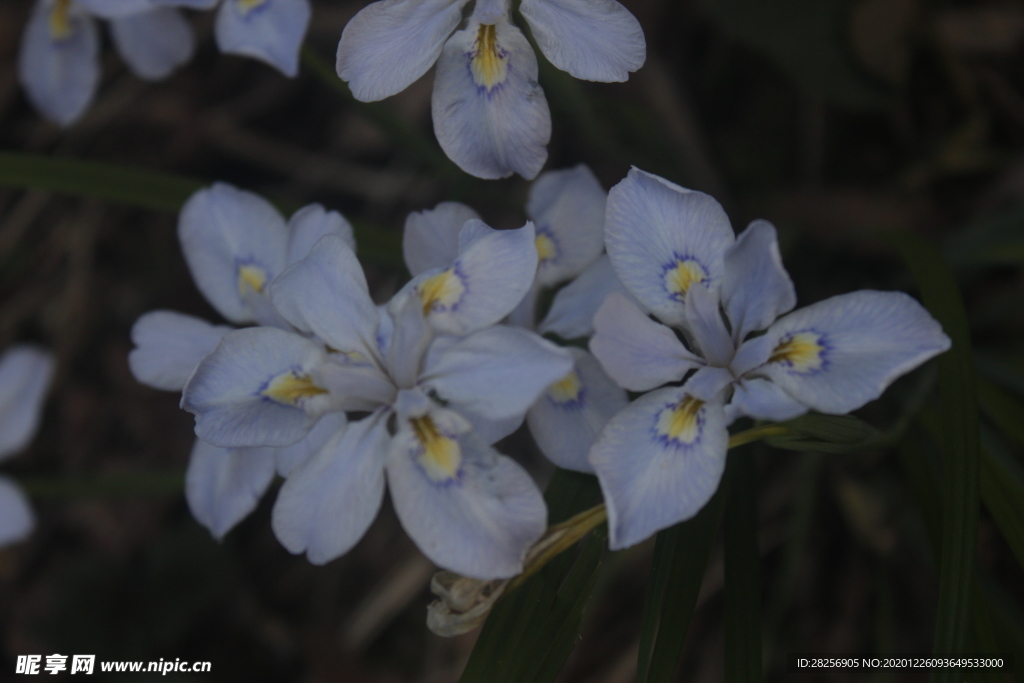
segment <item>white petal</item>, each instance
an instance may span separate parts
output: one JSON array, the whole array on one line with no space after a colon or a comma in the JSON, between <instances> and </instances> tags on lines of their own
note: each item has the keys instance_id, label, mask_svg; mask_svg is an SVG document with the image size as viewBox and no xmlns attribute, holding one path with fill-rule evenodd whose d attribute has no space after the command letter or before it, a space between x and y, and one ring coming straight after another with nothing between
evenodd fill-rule
<instances>
[{"instance_id":1,"label":"white petal","mask_svg":"<svg viewBox=\"0 0 1024 683\"><path fill-rule=\"evenodd\" d=\"M378 310L370 298L364 273L355 255L342 238L328 235L317 242L306 257L288 268L270 285L270 296L276 308L293 325L302 332L314 334L339 352L360 354L366 362L372 362L377 355Z\"/></svg>"},{"instance_id":2,"label":"white petal","mask_svg":"<svg viewBox=\"0 0 1024 683\"><path fill-rule=\"evenodd\" d=\"M216 21L216 39L221 52L243 55L260 60L276 68L288 77L295 77L298 72L299 51L310 20L311 8L308 0L267 0L255 5L245 0L223 0Z\"/></svg>"},{"instance_id":3,"label":"white petal","mask_svg":"<svg viewBox=\"0 0 1024 683\"><path fill-rule=\"evenodd\" d=\"M400 92L417 80L437 61L445 42L462 19L462 8L469 0L380 0L367 6L355 15L344 28L338 47L336 67L339 78L348 82L354 96L360 101L376 101Z\"/></svg>"},{"instance_id":4,"label":"white petal","mask_svg":"<svg viewBox=\"0 0 1024 683\"><path fill-rule=\"evenodd\" d=\"M236 323L251 322L256 318L245 300L246 292L264 293L266 286L283 270L286 263L288 237L284 219L270 203L253 193L240 190L226 183L216 183L211 187L198 191L189 198L179 215L178 234L184 255L197 286L211 304L227 319Z\"/></svg>"},{"instance_id":5,"label":"white petal","mask_svg":"<svg viewBox=\"0 0 1024 683\"><path fill-rule=\"evenodd\" d=\"M134 73L142 79L157 80L165 78L191 58L195 48L195 38L190 25L179 11L172 8L158 8L152 10L115 19L111 22L112 36L119 52Z\"/></svg>"},{"instance_id":6,"label":"white petal","mask_svg":"<svg viewBox=\"0 0 1024 683\"><path fill-rule=\"evenodd\" d=\"M722 392L734 382L734 378L731 372L726 368L705 366L689 377L683 385L689 395L706 402L717 401L722 402Z\"/></svg>"},{"instance_id":7,"label":"white petal","mask_svg":"<svg viewBox=\"0 0 1024 683\"><path fill-rule=\"evenodd\" d=\"M743 415L756 419L780 422L792 419L807 412L808 408L791 397L777 385L765 379L755 378L751 379L742 379L735 384L734 392L728 408L734 413L734 418Z\"/></svg>"},{"instance_id":8,"label":"white petal","mask_svg":"<svg viewBox=\"0 0 1024 683\"><path fill-rule=\"evenodd\" d=\"M627 405L627 394L606 375L595 358L581 349L569 348L575 360L574 370L563 379L549 387L527 414L527 423L538 446L547 458L560 467L593 474L593 468L587 458L591 446L601 430L612 416Z\"/></svg>"},{"instance_id":9,"label":"white petal","mask_svg":"<svg viewBox=\"0 0 1024 683\"><path fill-rule=\"evenodd\" d=\"M219 0L148 0L150 4L160 6L180 7L198 10L208 10L214 8ZM119 0L112 0L115 2Z\"/></svg>"},{"instance_id":10,"label":"white petal","mask_svg":"<svg viewBox=\"0 0 1024 683\"><path fill-rule=\"evenodd\" d=\"M277 473L283 477L288 477L295 470L307 461L325 445L328 440L345 427L348 421L344 412L334 412L326 415L318 421L305 438L295 444L289 446L274 448L275 462Z\"/></svg>"},{"instance_id":11,"label":"white petal","mask_svg":"<svg viewBox=\"0 0 1024 683\"><path fill-rule=\"evenodd\" d=\"M479 216L472 208L457 202L442 202L433 209L410 213L405 222L403 241L403 252L406 264L411 274L415 276L433 268L446 268L454 262L458 255L459 235L464 224L471 219L480 220Z\"/></svg>"},{"instance_id":12,"label":"white petal","mask_svg":"<svg viewBox=\"0 0 1024 683\"><path fill-rule=\"evenodd\" d=\"M114 19L133 15L151 10L154 6L153 0L75 0L75 4L79 4L91 14L106 19Z\"/></svg>"},{"instance_id":13,"label":"white petal","mask_svg":"<svg viewBox=\"0 0 1024 683\"><path fill-rule=\"evenodd\" d=\"M306 257L319 239L326 235L339 236L354 253L356 246L352 226L339 212L326 210L319 204L310 204L297 211L288 222L288 235L287 264L291 265Z\"/></svg>"},{"instance_id":14,"label":"white petal","mask_svg":"<svg viewBox=\"0 0 1024 683\"><path fill-rule=\"evenodd\" d=\"M475 333L448 346L439 352L433 347L428 352L420 385L434 389L443 400L471 405L476 414L492 420L500 420L524 414L547 387L566 376L573 367L572 357L568 352L525 330L518 328L495 326Z\"/></svg>"},{"instance_id":15,"label":"white petal","mask_svg":"<svg viewBox=\"0 0 1024 683\"><path fill-rule=\"evenodd\" d=\"M550 112L543 92L537 82L538 67L535 54L521 31L504 18L493 26L471 21L467 29L456 32L446 44L437 64L432 102L432 115L437 139L447 155L465 171L475 176L488 179L502 178L517 173L527 179L533 179L545 164L551 131Z\"/></svg>"},{"instance_id":16,"label":"white petal","mask_svg":"<svg viewBox=\"0 0 1024 683\"><path fill-rule=\"evenodd\" d=\"M497 453L471 432L461 435L441 435L454 458L450 477L438 478L438 467L428 469L430 456L406 423L394 439L388 456L387 475L393 502L402 525L420 550L437 565L465 576L483 579L511 577L521 571L523 559L529 546L540 537L546 526L546 507L539 491L527 473L512 460Z\"/></svg>"},{"instance_id":17,"label":"white petal","mask_svg":"<svg viewBox=\"0 0 1024 683\"><path fill-rule=\"evenodd\" d=\"M338 397L330 393L317 393L322 387L313 378L328 362L326 352L317 344L299 335L274 328L255 327L234 331L224 336L214 351L202 361L183 390L182 407L196 415L196 435L209 443L224 447L281 446L293 444L305 436L319 417L337 407ZM292 380L293 392L275 397L274 388L283 378Z\"/></svg>"},{"instance_id":18,"label":"white petal","mask_svg":"<svg viewBox=\"0 0 1024 683\"><path fill-rule=\"evenodd\" d=\"M460 239L460 254L450 268L423 272L415 278L397 295L389 306L392 316L403 304L405 298L414 294L420 299L432 328L443 334L464 335L499 321L511 312L531 288L537 268L537 254L534 244L535 231L532 222L516 230L494 230L473 218L463 226Z\"/></svg>"},{"instance_id":19,"label":"white petal","mask_svg":"<svg viewBox=\"0 0 1024 683\"><path fill-rule=\"evenodd\" d=\"M546 172L540 175L531 187L526 212L537 227L536 243L539 255L538 282L549 286L577 275L600 255L604 248L603 226L606 194L591 170L584 163L573 168Z\"/></svg>"},{"instance_id":20,"label":"white petal","mask_svg":"<svg viewBox=\"0 0 1024 683\"><path fill-rule=\"evenodd\" d=\"M538 327L540 333L554 333L566 340L590 336L594 332L593 317L610 293L617 292L633 302L636 302L617 278L608 256L604 254L591 264L572 282L558 291L547 314Z\"/></svg>"},{"instance_id":21,"label":"white petal","mask_svg":"<svg viewBox=\"0 0 1024 683\"><path fill-rule=\"evenodd\" d=\"M100 78L99 51L99 39L95 21L73 4L68 12L66 23L56 21L51 24L52 4L38 0L22 37L18 61L18 77L31 102L45 117L63 126L69 126L82 115L94 97ZM60 27L56 35L51 26Z\"/></svg>"},{"instance_id":22,"label":"white petal","mask_svg":"<svg viewBox=\"0 0 1024 683\"><path fill-rule=\"evenodd\" d=\"M607 250L619 279L640 302L666 324L680 326L684 324L685 295L691 283L701 282L713 288L718 286L723 270L723 254L734 239L728 219L720 204L708 195L682 188L654 175L633 168L625 179L610 190L606 209L605 238Z\"/></svg>"},{"instance_id":23,"label":"white petal","mask_svg":"<svg viewBox=\"0 0 1024 683\"><path fill-rule=\"evenodd\" d=\"M10 456L26 447L34 436L39 426L44 400L53 375L55 362L50 354L34 346L20 345L9 349L0 356L0 460Z\"/></svg>"},{"instance_id":24,"label":"white petal","mask_svg":"<svg viewBox=\"0 0 1024 683\"><path fill-rule=\"evenodd\" d=\"M767 363L752 372L774 381L793 398L814 410L834 414L847 413L880 396L895 379L949 348L951 343L939 325L917 301L902 292L861 291L837 296L796 311L780 319L768 329L764 337L774 350Z\"/></svg>"},{"instance_id":25,"label":"white petal","mask_svg":"<svg viewBox=\"0 0 1024 683\"><path fill-rule=\"evenodd\" d=\"M362 537L376 516L383 499L385 456L390 439L385 426L386 414L379 411L340 430L304 465L292 473L281 488L273 511L272 526L279 541L292 553L305 553L312 564L324 564L348 552Z\"/></svg>"},{"instance_id":26,"label":"white petal","mask_svg":"<svg viewBox=\"0 0 1024 683\"><path fill-rule=\"evenodd\" d=\"M393 319L394 327L387 353L387 366L390 376L398 387L412 387L416 382L425 351L434 337L423 315L422 306L417 298L409 297Z\"/></svg>"},{"instance_id":27,"label":"white petal","mask_svg":"<svg viewBox=\"0 0 1024 683\"><path fill-rule=\"evenodd\" d=\"M722 283L722 298L725 310L733 329L733 339L741 342L750 332L765 329L779 316L793 309L796 304L795 289L783 266L775 228L767 221L759 220L751 223L748 227L725 252L725 271Z\"/></svg>"},{"instance_id":28,"label":"white petal","mask_svg":"<svg viewBox=\"0 0 1024 683\"><path fill-rule=\"evenodd\" d=\"M138 381L154 388L171 391L180 391L200 361L214 349L222 337L233 328L225 326L216 326L195 317L170 311L152 311L141 316L132 327L131 338L136 347L128 355L129 367Z\"/></svg>"},{"instance_id":29,"label":"white petal","mask_svg":"<svg viewBox=\"0 0 1024 683\"><path fill-rule=\"evenodd\" d=\"M469 422L475 434L488 444L494 444L515 432L523 423L526 417L525 413L518 414L511 417L498 420L494 420L482 417L474 412L472 403L449 402L448 407L455 411Z\"/></svg>"},{"instance_id":30,"label":"white petal","mask_svg":"<svg viewBox=\"0 0 1024 683\"><path fill-rule=\"evenodd\" d=\"M600 362L605 372L621 386L632 391L645 391L682 378L689 370L703 365L703 361L688 351L670 328L651 320L634 304L621 294L613 293L605 301L594 318L595 333L589 344L590 350Z\"/></svg>"},{"instance_id":31,"label":"white petal","mask_svg":"<svg viewBox=\"0 0 1024 683\"><path fill-rule=\"evenodd\" d=\"M727 367L734 356L735 348L720 311L718 294L701 285L690 288L685 298L686 304L686 326L702 355L709 364L719 367Z\"/></svg>"},{"instance_id":32,"label":"white petal","mask_svg":"<svg viewBox=\"0 0 1024 683\"><path fill-rule=\"evenodd\" d=\"M189 507L194 517L218 539L222 539L234 526L253 511L273 479L275 471L275 448L254 448L226 449L217 447L197 439L193 447L188 468L186 472L185 492Z\"/></svg>"},{"instance_id":33,"label":"white petal","mask_svg":"<svg viewBox=\"0 0 1024 683\"><path fill-rule=\"evenodd\" d=\"M528 22L541 50L552 64L577 78L594 81L619 82L627 80L630 72L636 71L645 63L646 47L643 31L637 19L616 0L523 0L519 9Z\"/></svg>"},{"instance_id":34,"label":"white petal","mask_svg":"<svg viewBox=\"0 0 1024 683\"><path fill-rule=\"evenodd\" d=\"M35 526L35 519L27 497L15 483L5 477L0 477L0 548L23 540L31 534Z\"/></svg>"},{"instance_id":35,"label":"white petal","mask_svg":"<svg viewBox=\"0 0 1024 683\"><path fill-rule=\"evenodd\" d=\"M717 488L724 469L728 437L721 403L696 403L680 386L652 392L641 397L613 417L597 439L589 455L600 482L609 517L609 547L615 550L626 548L644 540L660 530L692 517L706 504Z\"/></svg>"}]
</instances>

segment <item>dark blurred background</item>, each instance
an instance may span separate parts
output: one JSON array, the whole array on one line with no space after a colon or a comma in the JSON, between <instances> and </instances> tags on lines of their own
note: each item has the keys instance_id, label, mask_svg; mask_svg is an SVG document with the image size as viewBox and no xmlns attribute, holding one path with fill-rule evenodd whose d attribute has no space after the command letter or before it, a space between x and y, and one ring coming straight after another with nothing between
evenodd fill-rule
<instances>
[{"instance_id":1,"label":"dark blurred background","mask_svg":"<svg viewBox=\"0 0 1024 683\"><path fill-rule=\"evenodd\" d=\"M176 215L92 199L0 186L0 349L27 339L54 349L60 367L33 447L2 466L32 494L40 525L29 541L0 551L0 680L12 675L16 654L94 653L102 660L211 660L213 673L180 678L233 681L454 682L473 647L476 633L444 640L424 627L432 567L408 540L388 505L355 550L322 568L285 552L270 532L274 488L255 512L219 543L192 519L181 492L192 438L192 417L178 409L178 397L138 385L128 370L129 330L138 315L158 307L219 319L192 284L175 236ZM913 231L943 249L960 278L990 390L1019 405L1024 387L1024 3L994 0L622 0L645 27L648 63L624 85L577 82L541 61L541 79L554 116L548 169L588 163L608 189L633 165L716 195L739 230L755 217L776 223L801 305L856 288L913 289L909 273L883 239L887 231ZM0 148L166 171L204 181L224 180L262 193L289 210L315 200L344 213L360 228L372 290L384 301L406 278L395 249L406 214L453 198L469 203L497 228L522 225L527 181L478 181L456 171L435 144L430 121L431 75L376 107L354 104L339 80L319 77L306 61L298 78L288 79L261 63L217 52L210 13L189 15L200 36L196 57L168 80L150 85L133 77L106 42L100 93L84 119L65 131L45 122L32 110L17 83L15 61L29 0L0 2ZM759 453L764 653L768 681L798 680L785 669L786 652L930 652L938 579L922 509L895 450L836 455L763 450ZM607 555L563 681L618 683L634 679L643 600L653 544ZM1006 644L1024 634L1024 573L984 508L979 533L979 564ZM712 683L722 679L722 559L714 551L678 675L680 680ZM317 0L306 48L330 66L342 28L364 1ZM881 429L894 422L911 379L858 414ZM527 463L541 481L551 473L522 432L501 447ZM925 675L890 672L889 677L837 672L799 680L918 681ZM1024 437L1010 418L998 440L1019 464ZM925 452L937 449L921 430L910 435Z\"/></svg>"}]
</instances>

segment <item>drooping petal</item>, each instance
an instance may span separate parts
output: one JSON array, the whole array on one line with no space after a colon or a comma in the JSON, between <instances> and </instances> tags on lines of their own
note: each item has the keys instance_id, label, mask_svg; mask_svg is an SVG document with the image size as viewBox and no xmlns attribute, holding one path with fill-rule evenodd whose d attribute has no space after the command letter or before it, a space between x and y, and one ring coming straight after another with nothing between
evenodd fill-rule
<instances>
[{"instance_id":1,"label":"drooping petal","mask_svg":"<svg viewBox=\"0 0 1024 683\"><path fill-rule=\"evenodd\" d=\"M112 35L117 49L135 75L145 80L159 80L168 76L178 67L186 63L191 57L195 48L195 39L191 26L177 9L160 7L151 10L111 20Z\"/></svg>"},{"instance_id":2,"label":"drooping petal","mask_svg":"<svg viewBox=\"0 0 1024 683\"><path fill-rule=\"evenodd\" d=\"M392 442L387 461L387 476L393 502L402 525L420 550L437 565L465 576L484 579L510 577L520 572L526 551L542 534L546 525L546 507L539 491L529 475L514 461L499 454L471 432L452 433L444 419L442 410L413 422L405 421Z\"/></svg>"},{"instance_id":3,"label":"drooping petal","mask_svg":"<svg viewBox=\"0 0 1024 683\"><path fill-rule=\"evenodd\" d=\"M643 31L637 19L616 0L522 0L520 11L528 22L541 50L553 65L577 78L594 81L611 82L626 81L630 72L636 71L645 63L646 47Z\"/></svg>"},{"instance_id":4,"label":"drooping petal","mask_svg":"<svg viewBox=\"0 0 1024 683\"><path fill-rule=\"evenodd\" d=\"M879 397L890 383L934 356L949 349L951 343L939 325L918 302L904 293L863 290L830 298L789 314L772 324L764 336L773 349L768 361L751 373L765 376L786 391L788 395L812 409L831 414L845 414Z\"/></svg>"},{"instance_id":5,"label":"drooping petal","mask_svg":"<svg viewBox=\"0 0 1024 683\"><path fill-rule=\"evenodd\" d=\"M94 20L74 4L62 3L56 4L38 0L24 31L18 57L18 78L32 103L45 117L62 126L69 126L82 115L94 97L100 78L99 51L99 35Z\"/></svg>"},{"instance_id":6,"label":"drooping petal","mask_svg":"<svg viewBox=\"0 0 1024 683\"><path fill-rule=\"evenodd\" d=\"M760 420L780 422L792 419L807 412L808 408L791 397L777 385L769 380L758 378L743 378L734 385L734 392L727 409L732 420L741 416L745 416Z\"/></svg>"},{"instance_id":7,"label":"drooping petal","mask_svg":"<svg viewBox=\"0 0 1024 683\"><path fill-rule=\"evenodd\" d=\"M463 335L496 323L512 311L531 287L537 267L537 254L534 244L535 233L533 224L529 222L521 228L513 230L493 230L480 221L473 219L466 222L461 231L459 257L446 269L425 271L411 281L393 300L389 306L393 316L407 296L417 296L432 328L442 334Z\"/></svg>"},{"instance_id":8,"label":"drooping petal","mask_svg":"<svg viewBox=\"0 0 1024 683\"><path fill-rule=\"evenodd\" d=\"M538 446L547 458L559 467L593 474L593 468L587 458L591 446L601 430L612 416L627 405L628 400L625 391L606 375L595 358L581 349L569 348L575 362L575 368L562 379L550 386L527 414L527 423Z\"/></svg>"},{"instance_id":9,"label":"drooping petal","mask_svg":"<svg viewBox=\"0 0 1024 683\"><path fill-rule=\"evenodd\" d=\"M403 238L403 252L406 264L411 274L415 276L433 268L446 268L452 264L458 256L459 236L464 224L471 219L480 220L479 214L471 208L458 202L442 202L433 209L410 213L405 222Z\"/></svg>"},{"instance_id":10,"label":"drooping petal","mask_svg":"<svg viewBox=\"0 0 1024 683\"><path fill-rule=\"evenodd\" d=\"M432 347L428 352L419 385L435 390L440 397L454 405L465 404L482 417L498 420L524 414L546 388L565 377L573 367L572 355L535 334L519 328L496 326L482 330L445 347L440 352Z\"/></svg>"},{"instance_id":11,"label":"drooping petal","mask_svg":"<svg viewBox=\"0 0 1024 683\"><path fill-rule=\"evenodd\" d=\"M339 212L326 210L319 204L310 204L297 211L289 220L287 225L288 231L287 265L291 265L306 257L319 239L327 235L334 235L342 239L347 246L354 252L356 247L352 226Z\"/></svg>"},{"instance_id":12,"label":"drooping petal","mask_svg":"<svg viewBox=\"0 0 1024 683\"><path fill-rule=\"evenodd\" d=\"M641 304L666 324L680 326L684 324L685 295L693 283L701 283L713 288L718 286L723 270L723 254L734 238L728 218L719 203L704 193L684 189L657 176L632 168L625 179L610 190L606 208L605 237L607 250L619 279Z\"/></svg>"},{"instance_id":13,"label":"drooping petal","mask_svg":"<svg viewBox=\"0 0 1024 683\"><path fill-rule=\"evenodd\" d=\"M276 68L288 77L295 77L298 72L299 51L311 17L311 8L308 0L224 0L217 15L215 31L218 45L222 52L242 55L260 60Z\"/></svg>"},{"instance_id":14,"label":"drooping petal","mask_svg":"<svg viewBox=\"0 0 1024 683\"><path fill-rule=\"evenodd\" d=\"M185 486L185 495L192 514L216 539L221 539L239 522L253 511L273 479L275 471L275 448L250 448L230 449L220 448L197 439L193 447L186 475Z\"/></svg>"},{"instance_id":15,"label":"drooping petal","mask_svg":"<svg viewBox=\"0 0 1024 683\"><path fill-rule=\"evenodd\" d=\"M543 92L537 82L538 67L535 54L523 34L504 17L494 25L471 21L468 27L455 33L446 43L437 64L432 102L432 113L436 137L447 156L468 173L486 179L505 178L516 172L528 180L534 178L545 164L551 131L550 112Z\"/></svg>"},{"instance_id":16,"label":"drooping petal","mask_svg":"<svg viewBox=\"0 0 1024 683\"><path fill-rule=\"evenodd\" d=\"M573 168L546 172L540 175L531 187L527 207L527 214L537 227L536 244L539 259L537 279L540 284L549 286L578 275L600 255L604 248L603 226L606 194L591 170L584 163Z\"/></svg>"},{"instance_id":17,"label":"drooping petal","mask_svg":"<svg viewBox=\"0 0 1024 683\"><path fill-rule=\"evenodd\" d=\"M566 340L590 336L594 332L593 317L610 293L617 292L633 302L636 302L617 278L608 256L604 254L584 270L575 280L558 291L547 314L537 328L540 333L554 333Z\"/></svg>"},{"instance_id":18,"label":"drooping petal","mask_svg":"<svg viewBox=\"0 0 1024 683\"><path fill-rule=\"evenodd\" d=\"M270 285L270 296L275 306L286 319L300 331L314 334L338 351L350 355L355 360L373 363L378 356L377 335L379 324L378 310L371 299L363 270L354 253L340 237L327 236L317 242L306 257L291 266Z\"/></svg>"},{"instance_id":19,"label":"drooping petal","mask_svg":"<svg viewBox=\"0 0 1024 683\"><path fill-rule=\"evenodd\" d=\"M594 316L595 333L589 344L590 350L600 362L605 372L621 386L632 391L645 391L682 378L689 370L703 365L703 361L685 348L671 329L650 319L634 304L620 294L612 293Z\"/></svg>"},{"instance_id":20,"label":"drooping petal","mask_svg":"<svg viewBox=\"0 0 1024 683\"><path fill-rule=\"evenodd\" d=\"M115 19L146 12L152 9L155 3L151 0L74 0L75 3L80 5L91 14L104 19Z\"/></svg>"},{"instance_id":21,"label":"drooping petal","mask_svg":"<svg viewBox=\"0 0 1024 683\"><path fill-rule=\"evenodd\" d=\"M705 287L690 287L685 299L686 305L685 312L686 326L704 359L711 365L725 368L733 358L735 348L720 311L718 294Z\"/></svg>"},{"instance_id":22,"label":"drooping petal","mask_svg":"<svg viewBox=\"0 0 1024 683\"><path fill-rule=\"evenodd\" d=\"M462 19L462 8L469 0L381 0L372 3L356 14L345 27L338 46L336 68L339 77L348 83L356 99L367 102L379 100L400 92L424 75L437 60L446 41Z\"/></svg>"},{"instance_id":23,"label":"drooping petal","mask_svg":"<svg viewBox=\"0 0 1024 683\"><path fill-rule=\"evenodd\" d=\"M777 317L792 310L796 303L795 289L783 266L775 228L770 222L758 220L751 223L748 227L725 252L725 270L722 282L722 299L726 313L732 326L734 341L741 342L750 332L766 329Z\"/></svg>"},{"instance_id":24,"label":"drooping petal","mask_svg":"<svg viewBox=\"0 0 1024 683\"><path fill-rule=\"evenodd\" d=\"M626 548L644 540L660 530L692 517L706 504L717 488L724 469L728 439L724 413L720 403L705 403L693 398L680 386L653 391L641 397L614 416L601 433L590 452L589 458L599 479L609 517L609 547L614 550Z\"/></svg>"},{"instance_id":25,"label":"drooping petal","mask_svg":"<svg viewBox=\"0 0 1024 683\"><path fill-rule=\"evenodd\" d=\"M272 515L272 526L279 541L292 553L305 553L312 564L324 564L348 552L362 537L376 516L383 499L385 458L390 439L386 427L386 411L380 410L340 430L309 460L290 475L280 490Z\"/></svg>"},{"instance_id":26,"label":"drooping petal","mask_svg":"<svg viewBox=\"0 0 1024 683\"><path fill-rule=\"evenodd\" d=\"M233 329L226 326L216 326L195 317L170 311L152 311L141 316L132 327L131 338L136 347L129 353L128 360L130 369L138 381L154 388L171 391L180 391L200 361L214 349L222 337Z\"/></svg>"},{"instance_id":27,"label":"drooping petal","mask_svg":"<svg viewBox=\"0 0 1024 683\"><path fill-rule=\"evenodd\" d=\"M330 365L324 348L302 336L274 328L257 327L237 330L225 335L214 351L199 364L183 392L182 407L196 415L196 434L205 441L223 447L282 446L293 444L305 436L319 417L333 409L340 409L340 397L324 388L318 375L322 367Z\"/></svg>"},{"instance_id":28,"label":"drooping petal","mask_svg":"<svg viewBox=\"0 0 1024 683\"><path fill-rule=\"evenodd\" d=\"M35 518L26 496L14 482L5 477L0 477L0 548L20 541L28 537L34 529L35 523Z\"/></svg>"},{"instance_id":29,"label":"drooping petal","mask_svg":"<svg viewBox=\"0 0 1024 683\"><path fill-rule=\"evenodd\" d=\"M283 270L286 263L288 237L284 219L270 203L253 193L240 190L226 183L216 183L211 187L198 191L189 198L179 215L178 234L184 255L197 286L211 304L227 319L236 323L251 322L256 318L245 299L249 293L263 294L268 284Z\"/></svg>"},{"instance_id":30,"label":"drooping petal","mask_svg":"<svg viewBox=\"0 0 1024 683\"><path fill-rule=\"evenodd\" d=\"M25 448L38 430L45 396L54 372L54 359L50 354L36 347L25 345L18 345L9 349L0 356L0 460L8 457Z\"/></svg>"}]
</instances>

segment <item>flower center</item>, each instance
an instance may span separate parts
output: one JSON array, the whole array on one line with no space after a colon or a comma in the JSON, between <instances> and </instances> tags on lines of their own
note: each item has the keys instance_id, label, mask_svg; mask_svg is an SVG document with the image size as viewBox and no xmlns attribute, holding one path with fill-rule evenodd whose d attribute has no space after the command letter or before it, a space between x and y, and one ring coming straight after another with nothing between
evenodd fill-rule
<instances>
[{"instance_id":1,"label":"flower center","mask_svg":"<svg viewBox=\"0 0 1024 683\"><path fill-rule=\"evenodd\" d=\"M50 13L48 22L50 35L53 40L58 41L64 40L68 38L73 34L74 30L69 18L71 0L56 0L56 1Z\"/></svg>"},{"instance_id":2,"label":"flower center","mask_svg":"<svg viewBox=\"0 0 1024 683\"><path fill-rule=\"evenodd\" d=\"M429 415L410 420L415 435L421 446L421 451L418 457L419 463L431 481L436 482L450 481L456 478L461 464L461 448L456 440L440 432Z\"/></svg>"},{"instance_id":3,"label":"flower center","mask_svg":"<svg viewBox=\"0 0 1024 683\"><path fill-rule=\"evenodd\" d=\"M687 395L679 403L667 406L659 413L656 424L656 431L659 436L671 442L682 445L689 445L698 440L703 424L702 410L704 402Z\"/></svg>"},{"instance_id":4,"label":"flower center","mask_svg":"<svg viewBox=\"0 0 1024 683\"><path fill-rule=\"evenodd\" d=\"M507 72L508 53L498 47L496 35L496 26L489 24L480 24L471 59L471 72L477 85L490 90L505 80Z\"/></svg>"},{"instance_id":5,"label":"flower center","mask_svg":"<svg viewBox=\"0 0 1024 683\"><path fill-rule=\"evenodd\" d=\"M812 373L822 368L825 363L824 351L827 349L823 335L810 331L803 331L787 334L781 339L769 358L768 363L782 363L788 366L791 372L806 374Z\"/></svg>"},{"instance_id":6,"label":"flower center","mask_svg":"<svg viewBox=\"0 0 1024 683\"><path fill-rule=\"evenodd\" d=\"M455 272L453 267L424 280L417 288L422 304L424 317L434 311L450 310L456 306L464 293L465 287L460 277Z\"/></svg>"},{"instance_id":7,"label":"flower center","mask_svg":"<svg viewBox=\"0 0 1024 683\"><path fill-rule=\"evenodd\" d=\"M665 269L664 281L666 289L670 292L673 298L681 302L685 301L686 294L691 286L696 283L704 283L707 279L707 273L700 263L691 258L681 258L677 257L675 263Z\"/></svg>"},{"instance_id":8,"label":"flower center","mask_svg":"<svg viewBox=\"0 0 1024 683\"><path fill-rule=\"evenodd\" d=\"M582 383L575 369L563 378L550 386L547 393L550 399L557 404L562 405L576 402L580 399L582 392Z\"/></svg>"},{"instance_id":9,"label":"flower center","mask_svg":"<svg viewBox=\"0 0 1024 683\"><path fill-rule=\"evenodd\" d=\"M299 374L296 370L291 370L273 378L259 394L281 404L296 407L300 407L307 399L328 393L327 390L315 384L308 374Z\"/></svg>"}]
</instances>

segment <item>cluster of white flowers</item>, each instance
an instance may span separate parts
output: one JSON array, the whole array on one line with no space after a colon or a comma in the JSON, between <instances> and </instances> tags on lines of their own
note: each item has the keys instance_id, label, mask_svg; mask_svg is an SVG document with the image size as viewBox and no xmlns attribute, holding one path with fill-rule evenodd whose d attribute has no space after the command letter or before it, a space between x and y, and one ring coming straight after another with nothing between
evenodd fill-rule
<instances>
[{"instance_id":1,"label":"cluster of white flowers","mask_svg":"<svg viewBox=\"0 0 1024 683\"><path fill-rule=\"evenodd\" d=\"M524 227L494 231L468 206L449 202L407 218L403 248L412 279L385 304L375 305L353 250L352 231L342 217L313 204L287 222L261 198L222 184L195 194L182 213L178 231L198 287L229 322L251 326L236 330L170 312L147 313L134 327L131 366L139 380L162 389L183 390L182 406L196 415L196 442L187 478L187 498L197 518L220 537L252 510L277 471L285 480L273 510L273 530L286 548L321 564L342 555L362 537L380 509L386 482L398 517L418 547L439 566L473 578L505 578L520 572L526 551L546 529L546 505L528 473L491 446L526 422L542 452L561 467L597 474L606 499L612 548L625 548L697 513L715 491L723 470L730 423L739 416L784 421L808 410L844 414L877 397L894 379L948 348L950 342L927 312L906 294L862 291L829 299L791 314L796 299L770 224L758 220L737 238L716 200L635 169L607 195L584 166L543 174L531 189ZM536 313L539 293L569 280L540 321ZM568 345L590 340L591 355L577 345L562 347L537 335L534 329ZM625 390L651 392L629 402Z\"/></svg>"},{"instance_id":2,"label":"cluster of white flowers","mask_svg":"<svg viewBox=\"0 0 1024 683\"><path fill-rule=\"evenodd\" d=\"M432 100L433 127L442 149L464 171L482 178L501 178L516 173L530 180L538 175L546 160L551 124L547 101L537 81L538 61L529 41L510 19L511 0L477 0L467 20L462 13L471 0L377 0L358 13L345 27L337 51L337 73L349 84L356 99L376 101L401 92L437 64ZM647 46L638 20L616 0L523 0L518 8L545 58L574 77L592 81L621 82L645 63Z\"/></svg>"},{"instance_id":3,"label":"cluster of white flowers","mask_svg":"<svg viewBox=\"0 0 1024 683\"><path fill-rule=\"evenodd\" d=\"M54 360L50 354L34 346L20 345L9 349L0 356L0 461L7 459L26 447L38 429L44 401L54 370ZM34 515L22 490L10 479L0 476L0 547L20 541L29 535L35 526Z\"/></svg>"},{"instance_id":4,"label":"cluster of white flowers","mask_svg":"<svg viewBox=\"0 0 1024 683\"><path fill-rule=\"evenodd\" d=\"M216 20L216 40L222 52L244 55L264 61L289 76L297 75L299 50L310 20L311 8L308 0L37 0L21 43L18 67L19 78L31 101L42 114L56 123L67 126L82 116L94 97L100 78L98 19L109 20L113 42L124 60L138 77L148 80L162 80L190 59L195 48L193 31L179 8L209 10L221 3Z\"/></svg>"}]
</instances>

